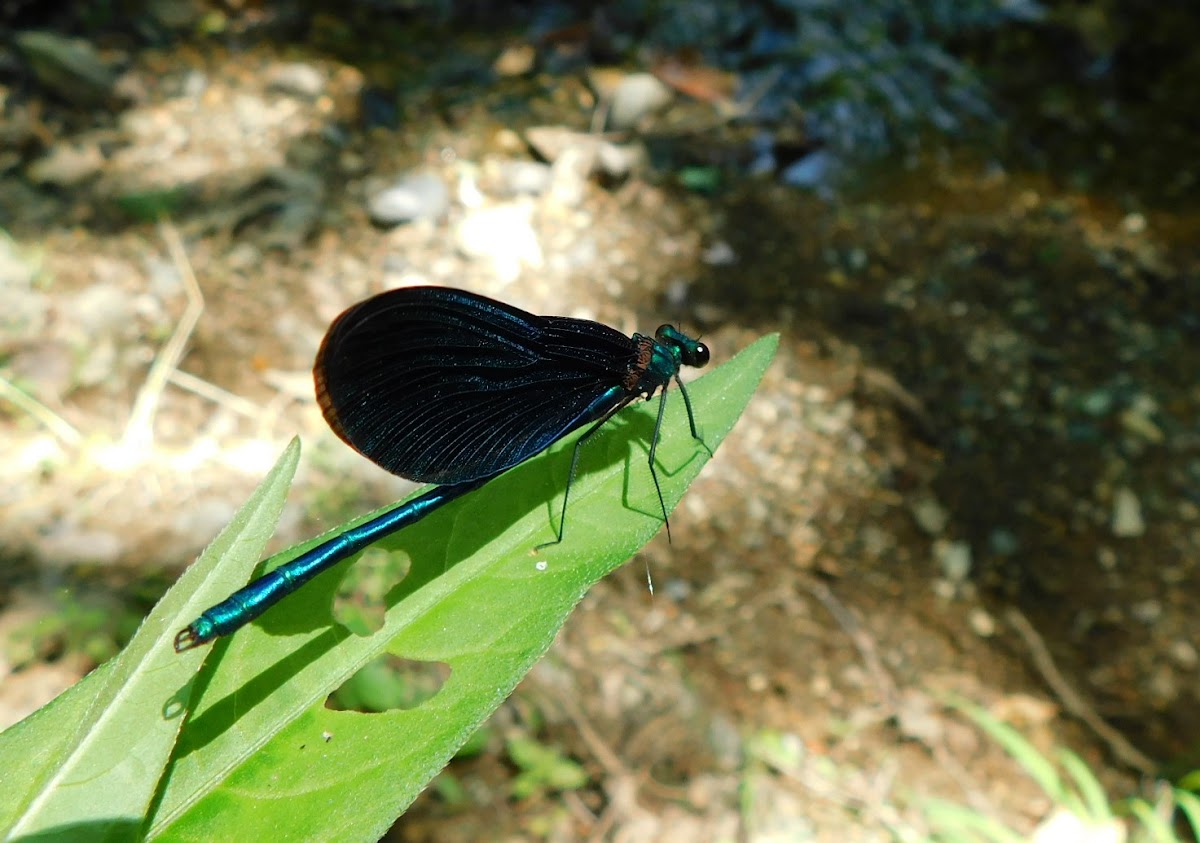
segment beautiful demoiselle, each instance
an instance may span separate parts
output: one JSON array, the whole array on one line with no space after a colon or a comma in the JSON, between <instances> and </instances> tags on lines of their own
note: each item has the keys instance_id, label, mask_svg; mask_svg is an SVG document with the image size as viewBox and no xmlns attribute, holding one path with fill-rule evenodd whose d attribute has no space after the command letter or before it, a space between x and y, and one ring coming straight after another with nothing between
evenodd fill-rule
<instances>
[{"instance_id":1,"label":"beautiful demoiselle","mask_svg":"<svg viewBox=\"0 0 1200 843\"><path fill-rule=\"evenodd\" d=\"M365 523L345 531L261 577L203 613L175 636L175 651L190 649L235 631L324 570L534 456L570 432L591 424L575 445L555 543L562 541L567 501L582 444L625 405L663 390L648 461L665 519L666 513L653 462L669 384L674 377L684 398L692 436L702 443L679 372L682 366L703 367L709 360L709 348L666 324L651 337L636 333L631 338L606 325L583 319L535 315L482 296L451 288L411 287L384 292L349 308L333 322L319 349L314 367L315 392L327 423L346 443L388 471L415 481L437 484L434 488Z\"/></svg>"}]
</instances>

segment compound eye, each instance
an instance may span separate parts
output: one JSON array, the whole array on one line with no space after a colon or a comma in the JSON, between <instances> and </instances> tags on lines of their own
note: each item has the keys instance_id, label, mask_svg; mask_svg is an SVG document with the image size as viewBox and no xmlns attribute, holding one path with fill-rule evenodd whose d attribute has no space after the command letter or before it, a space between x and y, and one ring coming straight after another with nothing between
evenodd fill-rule
<instances>
[{"instance_id":1,"label":"compound eye","mask_svg":"<svg viewBox=\"0 0 1200 843\"><path fill-rule=\"evenodd\" d=\"M698 342L692 347L690 355L692 359L691 365L694 367L702 367L708 364L710 360L710 351L706 344Z\"/></svg>"}]
</instances>

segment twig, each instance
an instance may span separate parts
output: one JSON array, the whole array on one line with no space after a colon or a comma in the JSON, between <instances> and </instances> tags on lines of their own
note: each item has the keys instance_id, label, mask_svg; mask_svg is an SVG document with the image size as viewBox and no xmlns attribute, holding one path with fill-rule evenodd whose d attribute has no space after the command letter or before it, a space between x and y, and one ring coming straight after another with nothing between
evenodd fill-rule
<instances>
[{"instance_id":1,"label":"twig","mask_svg":"<svg viewBox=\"0 0 1200 843\"><path fill-rule=\"evenodd\" d=\"M895 682L880 660L874 640L858 621L852 612L844 606L827 586L813 579L806 579L804 586L826 609L838 623L859 652L864 665L875 681L882 704L893 712L897 706L897 694Z\"/></svg>"},{"instance_id":2,"label":"twig","mask_svg":"<svg viewBox=\"0 0 1200 843\"><path fill-rule=\"evenodd\" d=\"M181 369L173 369L168 376L169 381L179 387L222 406L235 413L253 419L261 419L264 414L264 409L255 403L215 385Z\"/></svg>"},{"instance_id":3,"label":"twig","mask_svg":"<svg viewBox=\"0 0 1200 843\"><path fill-rule=\"evenodd\" d=\"M168 380L177 368L185 347L204 309L204 299L189 262L177 230L169 222L163 221L159 227L187 295L187 306L168 342L163 347L153 363L136 399L122 442L126 449L147 447L153 439L153 421L161 394Z\"/></svg>"},{"instance_id":4,"label":"twig","mask_svg":"<svg viewBox=\"0 0 1200 843\"><path fill-rule=\"evenodd\" d=\"M556 701L561 709L574 726L592 754L604 769L608 776L615 778L633 778L635 775L594 729L577 704L566 695Z\"/></svg>"},{"instance_id":5,"label":"twig","mask_svg":"<svg viewBox=\"0 0 1200 843\"><path fill-rule=\"evenodd\" d=\"M83 438L77 429L32 396L19 389L6 379L0 377L0 397L5 399L40 423L66 444L72 446L78 445Z\"/></svg>"},{"instance_id":6,"label":"twig","mask_svg":"<svg viewBox=\"0 0 1200 843\"><path fill-rule=\"evenodd\" d=\"M1116 758L1142 773L1151 776L1157 774L1158 766L1154 761L1133 746L1121 733L1105 722L1058 670L1049 651L1041 637L1023 614L1013 606L1006 609L1006 618L1023 640L1028 648L1035 667L1058 698L1066 711L1087 725L1105 743Z\"/></svg>"}]
</instances>

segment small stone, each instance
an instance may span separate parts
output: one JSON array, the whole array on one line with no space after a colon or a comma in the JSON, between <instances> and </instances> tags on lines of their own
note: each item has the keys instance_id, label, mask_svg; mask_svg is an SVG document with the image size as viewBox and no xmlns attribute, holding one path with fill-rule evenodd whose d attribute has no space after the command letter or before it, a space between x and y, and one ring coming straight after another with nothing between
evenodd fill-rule
<instances>
[{"instance_id":1,"label":"small stone","mask_svg":"<svg viewBox=\"0 0 1200 843\"><path fill-rule=\"evenodd\" d=\"M1009 557L1014 555L1020 550L1020 543L1018 538L1011 530L1004 528L995 528L989 535L989 545L992 552L999 556Z\"/></svg>"},{"instance_id":2,"label":"small stone","mask_svg":"<svg viewBox=\"0 0 1200 843\"><path fill-rule=\"evenodd\" d=\"M87 337L125 335L129 327L129 316L134 309L132 296L116 284L95 283L81 291L64 311L71 313L80 331Z\"/></svg>"},{"instance_id":3,"label":"small stone","mask_svg":"<svg viewBox=\"0 0 1200 843\"><path fill-rule=\"evenodd\" d=\"M553 181L553 171L550 165L540 162L515 160L500 162L496 167L496 173L502 192L506 195L541 195L550 189Z\"/></svg>"},{"instance_id":4,"label":"small stone","mask_svg":"<svg viewBox=\"0 0 1200 843\"><path fill-rule=\"evenodd\" d=\"M970 545L962 541L939 540L934 542L933 551L934 558L938 563L946 580L956 585L965 581L970 572L972 563Z\"/></svg>"},{"instance_id":5,"label":"small stone","mask_svg":"<svg viewBox=\"0 0 1200 843\"><path fill-rule=\"evenodd\" d=\"M1153 669L1142 687L1146 690L1148 696L1153 704L1161 710L1173 705L1178 699L1180 695L1180 688L1173 670L1165 664L1160 664Z\"/></svg>"},{"instance_id":6,"label":"small stone","mask_svg":"<svg viewBox=\"0 0 1200 843\"><path fill-rule=\"evenodd\" d=\"M1146 230L1147 224L1145 216L1139 213L1130 213L1124 217L1121 224L1124 231L1129 234L1141 234Z\"/></svg>"},{"instance_id":7,"label":"small stone","mask_svg":"<svg viewBox=\"0 0 1200 843\"><path fill-rule=\"evenodd\" d=\"M61 187L71 187L79 184L98 174L105 160L98 146L94 144L82 145L56 144L48 153L31 164L26 172L31 182L40 185L53 185Z\"/></svg>"},{"instance_id":8,"label":"small stone","mask_svg":"<svg viewBox=\"0 0 1200 843\"><path fill-rule=\"evenodd\" d=\"M266 79L268 89L299 98L314 100L324 91L326 80L325 75L317 68L303 62L292 62L275 66L268 71Z\"/></svg>"},{"instance_id":9,"label":"small stone","mask_svg":"<svg viewBox=\"0 0 1200 843\"><path fill-rule=\"evenodd\" d=\"M492 69L498 76L505 77L523 76L531 71L536 63L537 51L533 44L523 43L505 48L493 63Z\"/></svg>"},{"instance_id":10,"label":"small stone","mask_svg":"<svg viewBox=\"0 0 1200 843\"><path fill-rule=\"evenodd\" d=\"M1140 501L1134 492L1127 487L1120 487L1114 492L1111 528L1114 535L1121 538L1129 538L1138 537L1144 534L1146 526L1144 520Z\"/></svg>"},{"instance_id":11,"label":"small stone","mask_svg":"<svg viewBox=\"0 0 1200 843\"><path fill-rule=\"evenodd\" d=\"M737 253L731 245L725 240L718 240L705 249L701 256L701 260L708 266L727 266L735 264L738 259Z\"/></svg>"},{"instance_id":12,"label":"small stone","mask_svg":"<svg viewBox=\"0 0 1200 843\"><path fill-rule=\"evenodd\" d=\"M443 180L434 173L416 172L405 176L391 186L378 192L368 200L368 213L372 221L380 225L396 225L420 219L436 220L444 214L449 204L449 192Z\"/></svg>"},{"instance_id":13,"label":"small stone","mask_svg":"<svg viewBox=\"0 0 1200 843\"><path fill-rule=\"evenodd\" d=\"M956 594L956 588L954 584L942 578L938 578L933 581L932 587L935 595L944 600L952 600Z\"/></svg>"},{"instance_id":14,"label":"small stone","mask_svg":"<svg viewBox=\"0 0 1200 843\"><path fill-rule=\"evenodd\" d=\"M595 165L595 156L593 152L581 147L564 150L555 160L552 166L552 180L550 196L554 203L563 208L574 208L579 206L585 198L587 189L587 180Z\"/></svg>"},{"instance_id":15,"label":"small stone","mask_svg":"<svg viewBox=\"0 0 1200 843\"><path fill-rule=\"evenodd\" d=\"M1029 843L1124 843L1126 832L1123 824L1118 820L1102 820L1096 821L1079 817L1067 809L1057 809L1034 830Z\"/></svg>"},{"instance_id":16,"label":"small stone","mask_svg":"<svg viewBox=\"0 0 1200 843\"><path fill-rule=\"evenodd\" d=\"M524 139L537 155L549 162L553 163L565 150L584 145L589 141L596 144L596 139L582 133L576 132L561 126L537 126L528 128L524 135Z\"/></svg>"},{"instance_id":17,"label":"small stone","mask_svg":"<svg viewBox=\"0 0 1200 843\"><path fill-rule=\"evenodd\" d=\"M1088 416L1099 417L1106 415L1110 410L1114 400L1112 394L1102 389L1097 389L1083 396L1080 402L1080 407Z\"/></svg>"},{"instance_id":18,"label":"small stone","mask_svg":"<svg viewBox=\"0 0 1200 843\"><path fill-rule=\"evenodd\" d=\"M1171 659L1179 666L1187 669L1191 669L1195 668L1200 659L1196 649L1191 643L1183 639L1178 639L1170 644L1168 648L1168 653Z\"/></svg>"},{"instance_id":19,"label":"small stone","mask_svg":"<svg viewBox=\"0 0 1200 843\"><path fill-rule=\"evenodd\" d=\"M821 191L828 188L835 175L837 168L836 160L832 153L824 150L818 150L798 160L783 170L779 176L782 183L788 186Z\"/></svg>"},{"instance_id":20,"label":"small stone","mask_svg":"<svg viewBox=\"0 0 1200 843\"><path fill-rule=\"evenodd\" d=\"M492 262L500 279L509 283L518 276L523 265L536 268L543 266L544 258L538 236L532 225L532 205L514 203L471 211L462 221L456 231L458 246L467 257L487 259Z\"/></svg>"},{"instance_id":21,"label":"small stone","mask_svg":"<svg viewBox=\"0 0 1200 843\"><path fill-rule=\"evenodd\" d=\"M596 163L601 173L613 179L623 179L643 162L643 152L640 146L633 144L619 144L604 142L596 148Z\"/></svg>"},{"instance_id":22,"label":"small stone","mask_svg":"<svg viewBox=\"0 0 1200 843\"><path fill-rule=\"evenodd\" d=\"M1120 415L1120 421L1125 431L1146 441L1153 444L1159 444L1163 442L1165 437L1161 429L1155 422L1152 417L1158 410L1157 404L1152 397L1143 394L1136 397Z\"/></svg>"},{"instance_id":23,"label":"small stone","mask_svg":"<svg viewBox=\"0 0 1200 843\"><path fill-rule=\"evenodd\" d=\"M629 73L617 85L613 92L608 117L608 126L614 130L621 131L635 128L644 118L666 107L673 100L673 91L651 73Z\"/></svg>"},{"instance_id":24,"label":"small stone","mask_svg":"<svg viewBox=\"0 0 1200 843\"><path fill-rule=\"evenodd\" d=\"M1150 625L1158 621L1161 617L1163 612L1161 603L1157 600L1151 599L1135 602L1130 609L1131 613L1135 619L1144 624Z\"/></svg>"},{"instance_id":25,"label":"small stone","mask_svg":"<svg viewBox=\"0 0 1200 843\"><path fill-rule=\"evenodd\" d=\"M912 689L902 692L895 713L898 729L904 737L921 742L929 746L941 745L944 741L944 721L928 694Z\"/></svg>"},{"instance_id":26,"label":"small stone","mask_svg":"<svg viewBox=\"0 0 1200 843\"><path fill-rule=\"evenodd\" d=\"M977 636L984 638L988 638L994 635L996 630L996 623L992 615L985 610L977 607L971 610L968 615L968 623Z\"/></svg>"},{"instance_id":27,"label":"small stone","mask_svg":"<svg viewBox=\"0 0 1200 843\"><path fill-rule=\"evenodd\" d=\"M911 512L919 528L928 535L935 537L943 532L949 521L949 514L933 496L924 496L914 501L911 505Z\"/></svg>"}]
</instances>

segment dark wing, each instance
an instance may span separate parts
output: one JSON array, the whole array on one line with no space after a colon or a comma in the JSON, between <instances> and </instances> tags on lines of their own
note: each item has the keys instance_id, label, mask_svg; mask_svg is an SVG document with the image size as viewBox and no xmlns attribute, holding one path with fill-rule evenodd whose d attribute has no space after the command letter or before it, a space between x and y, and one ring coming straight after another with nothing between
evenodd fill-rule
<instances>
[{"instance_id":1,"label":"dark wing","mask_svg":"<svg viewBox=\"0 0 1200 843\"><path fill-rule=\"evenodd\" d=\"M596 322L558 317L541 317L481 296L450 288L412 287L386 292L357 304L341 314L328 331L313 366L317 397L327 422L344 441L386 470L413 480L440 484L459 483L500 472L540 452L566 433L603 415L605 411L632 398L621 384L636 354L632 340L619 332Z\"/></svg>"}]
</instances>

